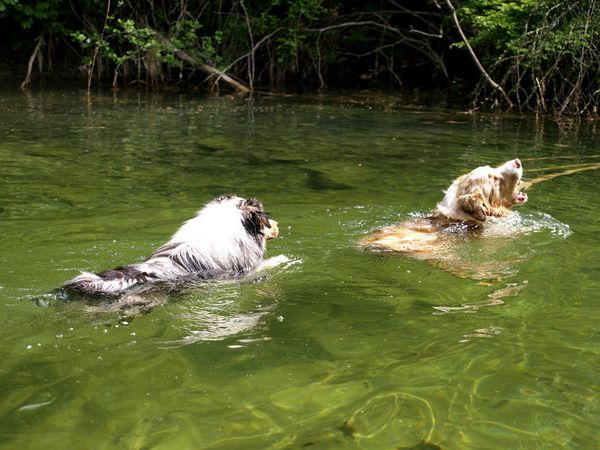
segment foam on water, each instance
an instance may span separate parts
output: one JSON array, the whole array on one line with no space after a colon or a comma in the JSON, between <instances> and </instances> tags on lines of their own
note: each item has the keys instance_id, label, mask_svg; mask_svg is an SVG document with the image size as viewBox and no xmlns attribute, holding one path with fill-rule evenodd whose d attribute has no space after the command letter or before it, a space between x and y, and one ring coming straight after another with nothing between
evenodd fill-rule
<instances>
[{"instance_id":1,"label":"foam on water","mask_svg":"<svg viewBox=\"0 0 600 450\"><path fill-rule=\"evenodd\" d=\"M547 232L557 237L566 238L570 236L572 232L568 224L563 223L557 220L547 213L537 212L522 214L516 211L511 211L506 217L500 218L489 218L486 222L482 236L491 237L508 237L517 234L529 234L541 232Z\"/></svg>"},{"instance_id":2,"label":"foam on water","mask_svg":"<svg viewBox=\"0 0 600 450\"><path fill-rule=\"evenodd\" d=\"M526 235L543 232L562 238L568 238L573 233L569 225L561 222L549 214L539 211L528 212L523 214L515 210L511 210L507 216L499 218L491 217L487 219L483 228L482 236L493 238L504 238L522 234ZM362 233L367 225L372 229L403 222L407 219L412 220L425 218L431 215L431 211L419 210L404 214L400 214L389 211L373 211L367 208L362 210L370 219L346 223L345 226L351 226L357 229L357 232ZM445 232L458 235L465 233L471 228L465 223L457 223L450 226ZM376 223L373 218L378 218Z\"/></svg>"}]
</instances>

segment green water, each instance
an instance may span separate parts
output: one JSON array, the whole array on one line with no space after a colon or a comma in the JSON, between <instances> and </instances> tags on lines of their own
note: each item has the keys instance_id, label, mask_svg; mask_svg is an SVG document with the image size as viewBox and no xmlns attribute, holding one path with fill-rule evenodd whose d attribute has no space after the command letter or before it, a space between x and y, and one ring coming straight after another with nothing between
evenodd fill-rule
<instances>
[{"instance_id":1,"label":"green water","mask_svg":"<svg viewBox=\"0 0 600 450\"><path fill-rule=\"evenodd\" d=\"M488 287L399 255L363 253L355 244L372 230L430 210L453 178L477 166L520 157L526 171L547 166L595 162L599 151L597 122L562 128L526 117L467 116L454 112L407 106L407 98L369 95L261 99L184 97L128 93L86 95L79 91L31 93L0 91L0 353L0 447L10 449L299 449L438 449L514 449L597 448L600 417L600 310L598 294L600 261L598 191L600 171L591 170L541 183L529 190L529 203L519 208L510 233L463 244L462 255L476 262L503 261L503 280ZM144 314L127 314L78 302L64 302L47 293L82 270L98 271L145 258L205 202L222 193L259 197L281 227L281 237L270 242L268 256L285 254L293 261L255 282L198 285ZM529 161L544 156L568 158Z\"/></svg>"}]
</instances>

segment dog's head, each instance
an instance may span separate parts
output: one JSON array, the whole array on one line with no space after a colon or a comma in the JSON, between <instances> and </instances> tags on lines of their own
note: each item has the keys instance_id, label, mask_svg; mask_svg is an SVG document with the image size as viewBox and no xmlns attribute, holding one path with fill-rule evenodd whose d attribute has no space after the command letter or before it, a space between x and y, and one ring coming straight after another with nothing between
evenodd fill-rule
<instances>
[{"instance_id":1,"label":"dog's head","mask_svg":"<svg viewBox=\"0 0 600 450\"><path fill-rule=\"evenodd\" d=\"M211 249L220 254L230 254L240 249L236 248L244 243L256 242L263 251L268 239L278 237L278 223L270 218L260 201L255 199L247 199L232 195L223 195L212 200L203 207L194 218L185 223L171 238L171 242L184 242L191 243L199 248Z\"/></svg>"},{"instance_id":2,"label":"dog's head","mask_svg":"<svg viewBox=\"0 0 600 450\"><path fill-rule=\"evenodd\" d=\"M488 217L493 216L500 217L506 215L512 206L523 204L527 201L527 195L518 190L523 171L522 162L518 159L513 159L495 168L488 166L478 167L469 173L456 179L448 189L443 200L438 204L436 213L452 220L483 222Z\"/></svg>"},{"instance_id":3,"label":"dog's head","mask_svg":"<svg viewBox=\"0 0 600 450\"><path fill-rule=\"evenodd\" d=\"M278 222L269 218L268 213L264 211L262 203L256 199L240 199L238 206L242 212L242 223L247 232L256 238L260 238L262 236L267 239L271 239L277 237L279 233Z\"/></svg>"}]
</instances>

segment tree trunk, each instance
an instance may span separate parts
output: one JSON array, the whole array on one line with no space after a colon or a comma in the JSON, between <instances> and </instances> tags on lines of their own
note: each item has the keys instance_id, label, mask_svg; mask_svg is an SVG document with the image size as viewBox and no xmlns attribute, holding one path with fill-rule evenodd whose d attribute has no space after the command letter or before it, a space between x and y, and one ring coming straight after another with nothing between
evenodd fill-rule
<instances>
[{"instance_id":1,"label":"tree trunk","mask_svg":"<svg viewBox=\"0 0 600 450\"><path fill-rule=\"evenodd\" d=\"M19 87L23 90L26 90L31 80L31 75L34 61L37 57L40 72L41 74L43 69L42 64L43 58L42 60L41 49L45 44L44 35L43 30L36 39L37 43L30 57L28 64L28 70L25 78Z\"/></svg>"}]
</instances>

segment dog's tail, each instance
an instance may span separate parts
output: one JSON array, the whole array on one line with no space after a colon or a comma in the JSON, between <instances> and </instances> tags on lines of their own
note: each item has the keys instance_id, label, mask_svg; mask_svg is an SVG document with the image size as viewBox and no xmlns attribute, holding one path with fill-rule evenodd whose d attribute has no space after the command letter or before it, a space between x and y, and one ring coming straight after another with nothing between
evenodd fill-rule
<instances>
[{"instance_id":1,"label":"dog's tail","mask_svg":"<svg viewBox=\"0 0 600 450\"><path fill-rule=\"evenodd\" d=\"M84 272L63 284L62 288L77 293L87 295L117 295L132 286L152 280L154 277L147 273L139 270L134 266L125 266L109 270L96 274L88 272Z\"/></svg>"}]
</instances>

